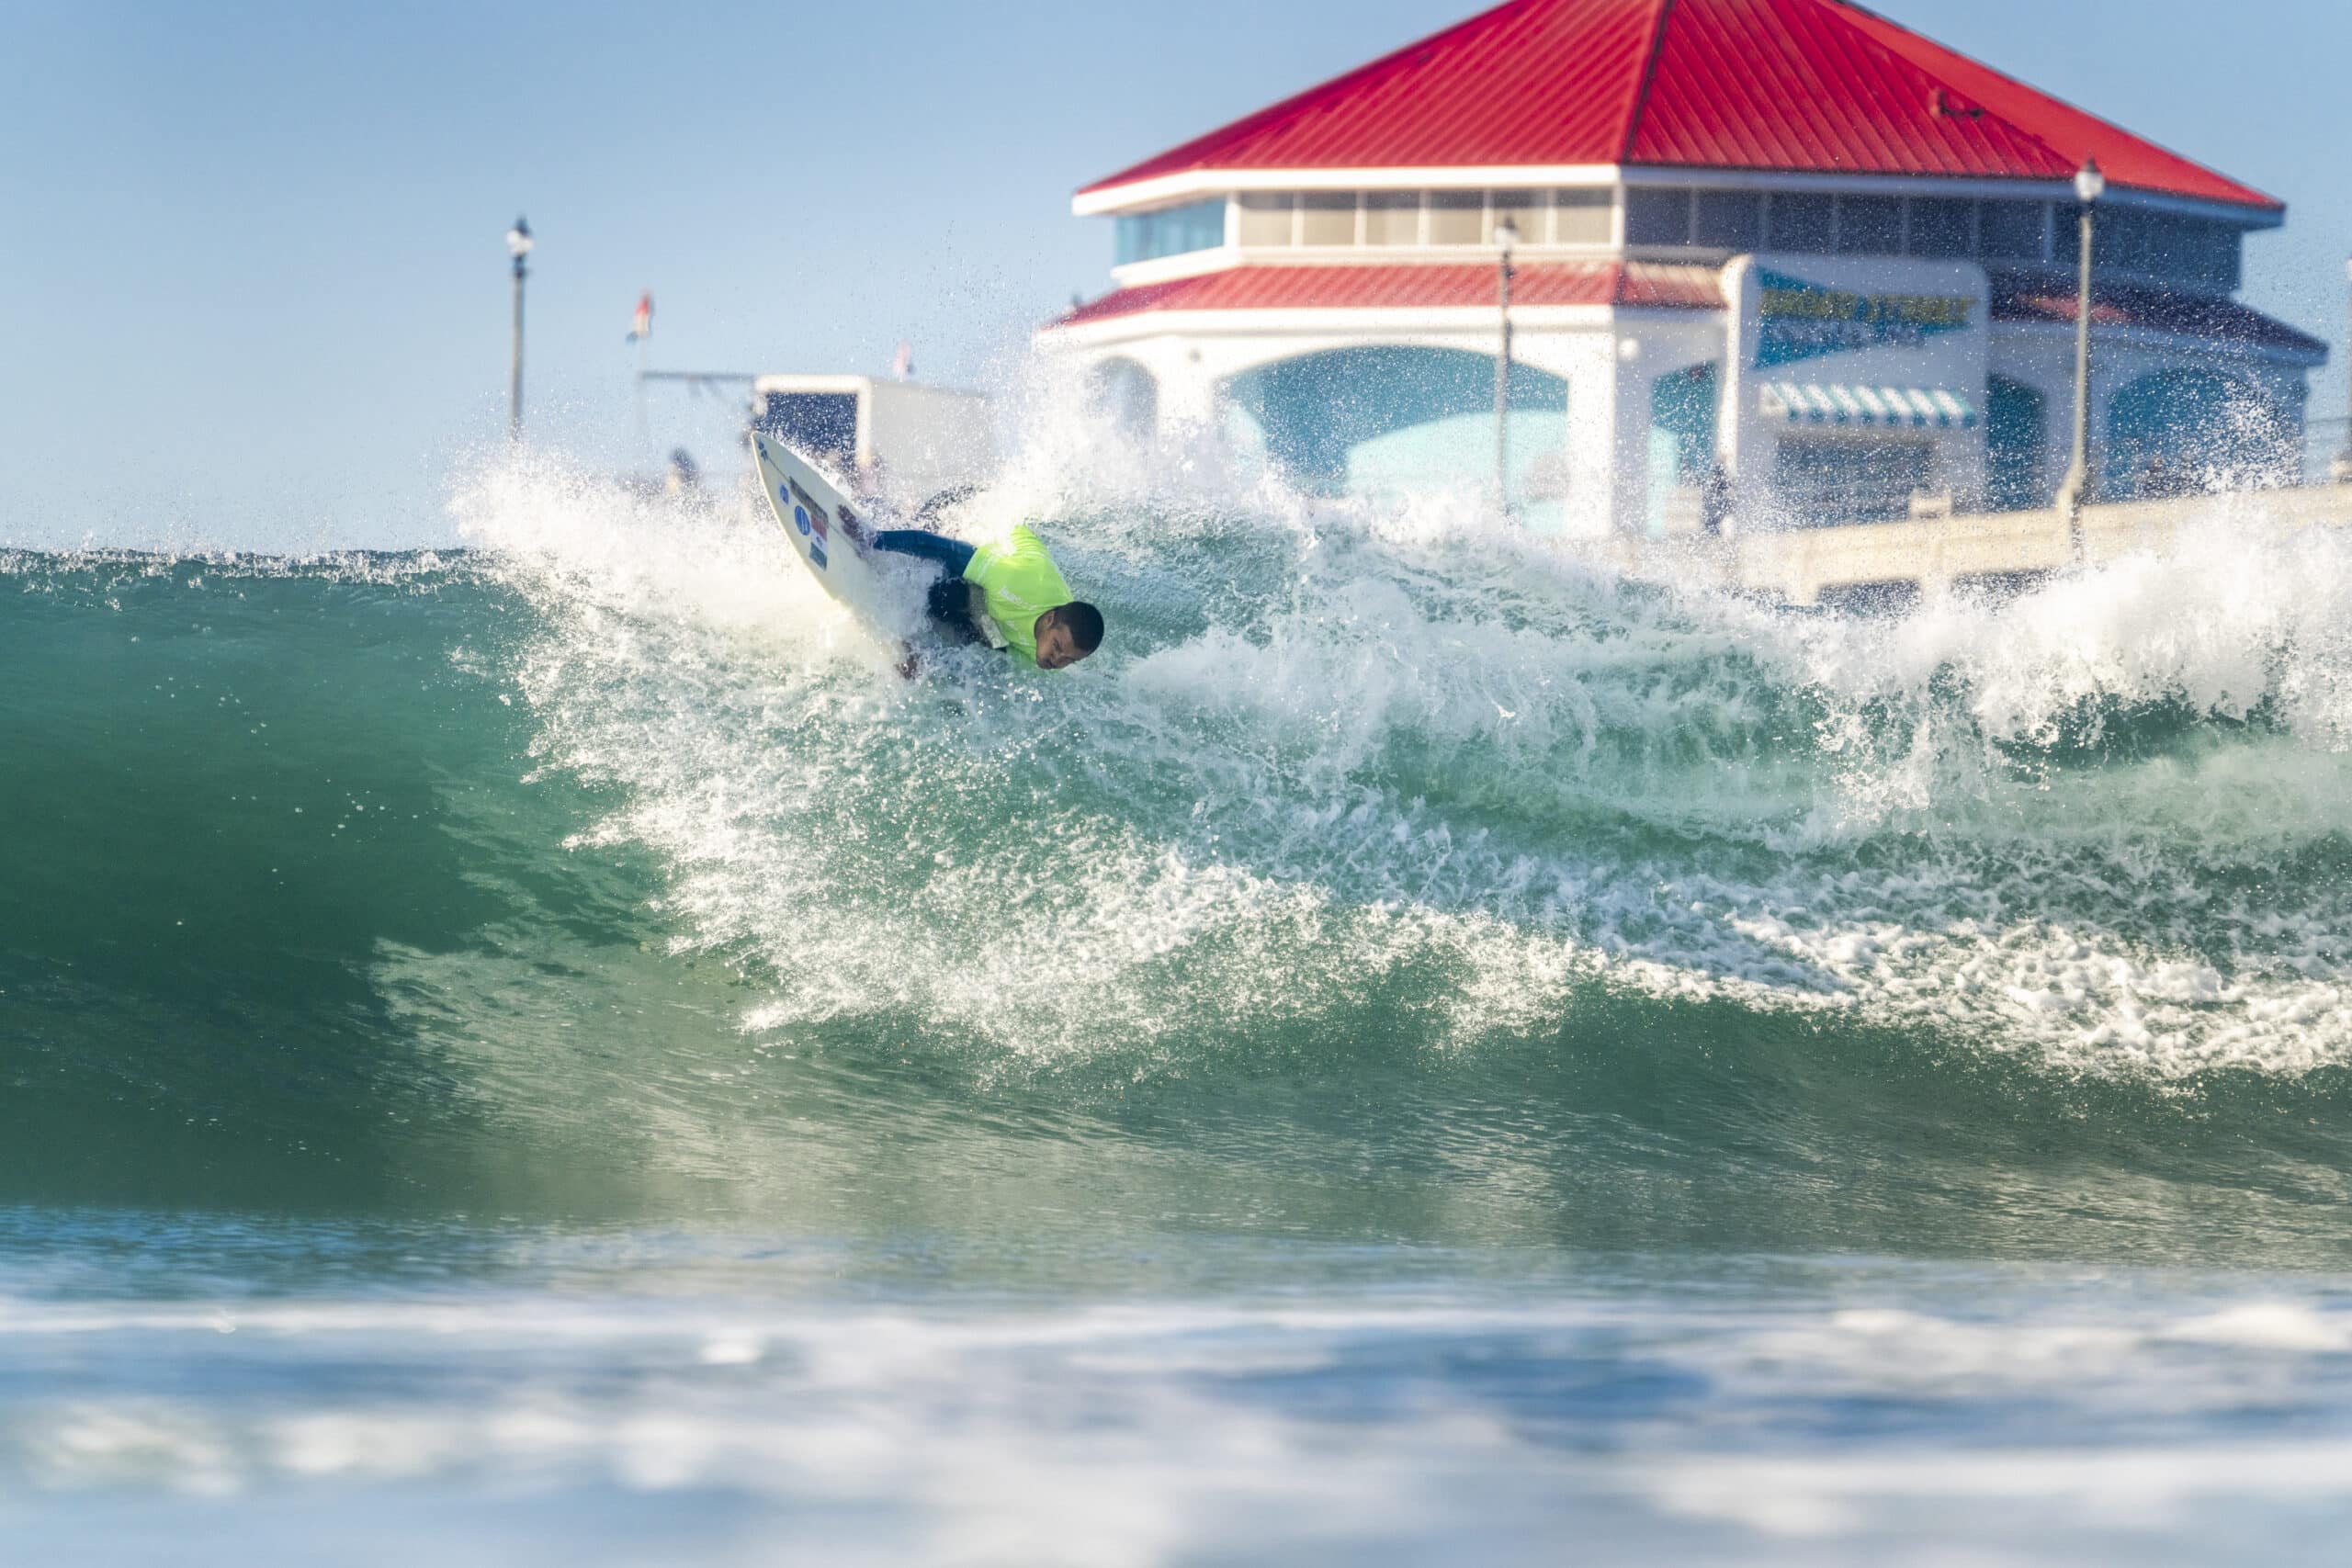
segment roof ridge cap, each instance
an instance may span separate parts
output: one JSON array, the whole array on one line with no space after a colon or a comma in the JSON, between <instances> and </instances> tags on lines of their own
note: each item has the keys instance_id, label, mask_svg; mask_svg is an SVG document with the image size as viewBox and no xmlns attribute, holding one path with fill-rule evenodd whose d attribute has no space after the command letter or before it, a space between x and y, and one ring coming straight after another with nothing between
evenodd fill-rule
<instances>
[{"instance_id":1,"label":"roof ridge cap","mask_svg":"<svg viewBox=\"0 0 2352 1568\"><path fill-rule=\"evenodd\" d=\"M1638 138L1665 46L1668 26L1677 0L1658 0L1658 10L1642 74L1634 91L1627 113L1625 133L1618 161L1621 166L1630 164Z\"/></svg>"}]
</instances>

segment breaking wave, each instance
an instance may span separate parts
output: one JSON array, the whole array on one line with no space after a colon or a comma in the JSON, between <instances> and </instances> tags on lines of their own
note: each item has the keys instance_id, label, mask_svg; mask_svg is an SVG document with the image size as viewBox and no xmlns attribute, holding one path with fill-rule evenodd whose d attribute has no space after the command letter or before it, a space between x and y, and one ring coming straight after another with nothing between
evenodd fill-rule
<instances>
[{"instance_id":1,"label":"breaking wave","mask_svg":"<svg viewBox=\"0 0 2352 1568\"><path fill-rule=\"evenodd\" d=\"M2201 1173L2244 1156L2324 1186L2351 1050L2352 544L2324 531L2277 537L2219 519L2178 546L1997 601L1952 599L1877 619L1783 613L1692 585L1637 583L1441 501L1407 513L1308 502L1184 455L1095 457L1074 436L1034 446L953 521L973 535L1043 516L1068 574L1113 615L1105 652L1069 677L1020 675L975 652L935 656L914 681L796 571L747 497L646 501L547 460L484 468L454 495L463 552L310 559L18 554L0 566L0 637L28 746L3 785L16 819L56 825L9 844L0 952L32 1156L0 1162L18 1190L125 1190L75 1150L139 1124L228 1184L255 1146L375 1200L433 1187L418 1150L463 1150L468 1182L521 1193L552 1163L574 1201L619 1141L639 1151L627 1201L666 1204L802 1161L866 1158L817 1136L786 1156L787 1124L1103 1119L1123 1137L1210 1106L1261 1145L1300 1131L1273 1074L1385 1093L1365 1138L1429 1152L1516 1116L1551 1181L1576 1150L1654 1185L1685 1135L1786 1172L1812 1158L1863 1160L1930 1108L1983 1123L1947 1150L1956 1169L2085 1122L2121 1129L2115 1179L2163 1175L2186 1127Z\"/></svg>"}]
</instances>

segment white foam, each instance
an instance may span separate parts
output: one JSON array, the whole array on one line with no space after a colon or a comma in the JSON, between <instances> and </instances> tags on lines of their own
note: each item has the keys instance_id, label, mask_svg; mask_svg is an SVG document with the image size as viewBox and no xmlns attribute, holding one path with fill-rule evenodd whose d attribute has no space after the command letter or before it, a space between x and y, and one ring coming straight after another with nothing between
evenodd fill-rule
<instances>
[{"instance_id":1,"label":"white foam","mask_svg":"<svg viewBox=\"0 0 2352 1568\"><path fill-rule=\"evenodd\" d=\"M1441 1044L1542 1026L1595 985L1925 1025L2050 1053L2075 1067L2178 1075L2229 1064L2285 1072L2352 1058L2352 895L2325 874L2271 878L2352 829L2352 547L2330 533L2259 539L2223 525L1997 606L1951 600L1886 622L1788 616L1692 589L1638 588L1580 562L1566 547L1421 510L1311 504L1198 448L1137 454L1056 412L956 525L1046 515L1067 565L1114 603L1112 646L1084 669L1052 680L1012 677L979 655L950 656L911 687L799 577L746 505L647 503L538 468L496 469L460 492L458 516L546 618L515 671L550 763L623 787L628 801L584 843L641 842L668 860L678 949L755 964L776 978L746 1023L762 1036L849 1014L912 1013L947 1034L1031 1055L1252 1032L1370 998L1387 975L1415 974L1420 1025ZM2144 755L2114 745L2128 727L2147 732Z\"/></svg>"}]
</instances>

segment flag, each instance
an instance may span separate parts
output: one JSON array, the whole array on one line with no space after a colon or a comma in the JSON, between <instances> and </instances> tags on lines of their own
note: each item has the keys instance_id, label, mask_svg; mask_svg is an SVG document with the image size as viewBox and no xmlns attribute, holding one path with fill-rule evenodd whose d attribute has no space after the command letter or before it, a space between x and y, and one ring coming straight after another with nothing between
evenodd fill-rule
<instances>
[{"instance_id":1,"label":"flag","mask_svg":"<svg viewBox=\"0 0 2352 1568\"><path fill-rule=\"evenodd\" d=\"M648 291L642 294L634 312L632 330L625 341L634 343L650 339L652 317L653 304L650 293Z\"/></svg>"},{"instance_id":2,"label":"flag","mask_svg":"<svg viewBox=\"0 0 2352 1568\"><path fill-rule=\"evenodd\" d=\"M893 372L897 380L905 381L911 379L914 370L912 344L902 340L898 345L893 363Z\"/></svg>"}]
</instances>

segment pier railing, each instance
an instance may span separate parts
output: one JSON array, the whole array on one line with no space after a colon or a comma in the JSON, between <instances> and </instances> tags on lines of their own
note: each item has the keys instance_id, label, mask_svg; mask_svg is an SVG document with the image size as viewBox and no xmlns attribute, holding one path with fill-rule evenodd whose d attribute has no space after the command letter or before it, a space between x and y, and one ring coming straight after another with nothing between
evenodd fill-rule
<instances>
[{"instance_id":1,"label":"pier railing","mask_svg":"<svg viewBox=\"0 0 2352 1568\"><path fill-rule=\"evenodd\" d=\"M1706 582L1796 605L1901 600L1948 588L2013 586L2069 569L2171 547L2184 529L2208 525L2273 533L2319 526L2352 526L2352 485L2313 485L2086 506L2078 532L2059 511L2048 510L1744 533L1720 537L1623 538L1606 542L1601 553L1628 575Z\"/></svg>"}]
</instances>

